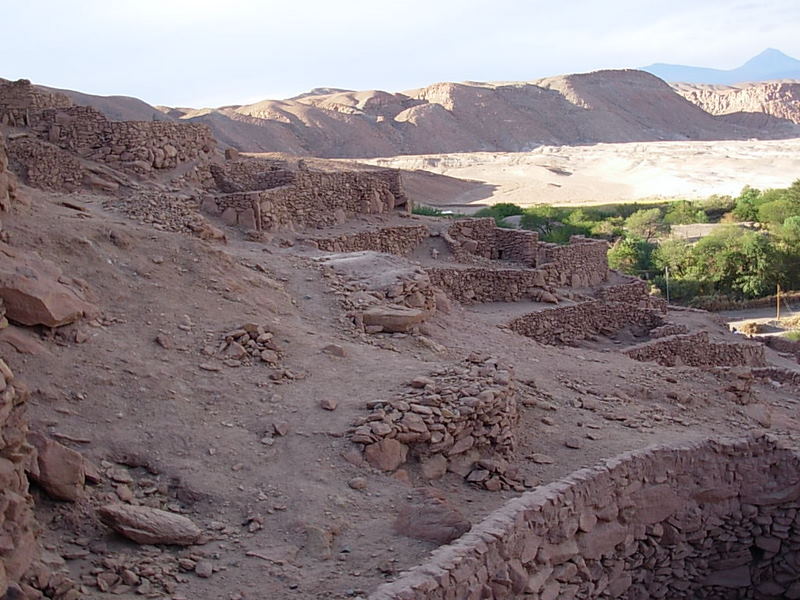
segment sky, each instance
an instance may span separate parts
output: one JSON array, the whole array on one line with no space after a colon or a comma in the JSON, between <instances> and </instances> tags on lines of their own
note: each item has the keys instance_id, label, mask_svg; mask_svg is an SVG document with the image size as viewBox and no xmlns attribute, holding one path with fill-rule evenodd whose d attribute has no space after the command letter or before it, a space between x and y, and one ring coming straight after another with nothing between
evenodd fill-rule
<instances>
[{"instance_id":1,"label":"sky","mask_svg":"<svg viewBox=\"0 0 800 600\"><path fill-rule=\"evenodd\" d=\"M4 30L0 36L0 78L26 78L40 84L96 94L135 96L155 105L202 107L249 103L268 98L286 98L316 87L402 91L441 81L514 81L607 68L637 67L659 62L731 69L771 46L800 59L800 2L796 0L546 0L221 0L9 0L3 7Z\"/></svg>"}]
</instances>

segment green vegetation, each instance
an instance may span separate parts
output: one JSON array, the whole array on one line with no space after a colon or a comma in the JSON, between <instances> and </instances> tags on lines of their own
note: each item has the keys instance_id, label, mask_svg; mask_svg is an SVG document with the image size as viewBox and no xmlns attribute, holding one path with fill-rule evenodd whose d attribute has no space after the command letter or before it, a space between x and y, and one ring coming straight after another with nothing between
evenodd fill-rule
<instances>
[{"instance_id":1,"label":"green vegetation","mask_svg":"<svg viewBox=\"0 0 800 600\"><path fill-rule=\"evenodd\" d=\"M436 217L445 216L444 212L439 209L434 208L422 205L414 205L412 209L412 214L426 216L432 216Z\"/></svg>"},{"instance_id":2,"label":"green vegetation","mask_svg":"<svg viewBox=\"0 0 800 600\"><path fill-rule=\"evenodd\" d=\"M741 301L774 293L777 283L785 289L800 289L800 179L785 189L760 190L746 186L737 197L714 195L705 199L607 205L573 208L538 205L525 209L512 204L501 204L481 210L476 216L494 217L500 225L505 216L520 215L521 228L537 231L543 241L565 244L574 234L606 239L612 243L609 253L609 263L612 268L649 279L666 294L668 270L670 300L708 306L719 300ZM672 227L699 223L713 223L721 225L695 243L669 236Z\"/></svg>"},{"instance_id":3,"label":"green vegetation","mask_svg":"<svg viewBox=\"0 0 800 600\"><path fill-rule=\"evenodd\" d=\"M796 342L800 342L800 331L790 331L785 333L781 336L792 341Z\"/></svg>"}]
</instances>

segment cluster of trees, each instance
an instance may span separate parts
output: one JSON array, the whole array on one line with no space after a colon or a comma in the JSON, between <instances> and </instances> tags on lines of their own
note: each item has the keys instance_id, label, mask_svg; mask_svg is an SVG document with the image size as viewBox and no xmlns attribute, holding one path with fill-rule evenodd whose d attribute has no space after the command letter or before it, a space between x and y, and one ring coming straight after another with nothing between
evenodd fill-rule
<instances>
[{"instance_id":1,"label":"cluster of trees","mask_svg":"<svg viewBox=\"0 0 800 600\"><path fill-rule=\"evenodd\" d=\"M607 239L613 244L609 252L609 264L613 268L649 279L666 293L668 271L671 300L688 302L704 296L724 296L734 299L752 298L772 294L779 283L784 289L800 289L800 179L787 188L760 190L746 186L738 197L716 195L702 200L571 208L539 205L525 209L506 203L483 209L476 216L494 217L500 226L507 226L509 216L518 216L522 228L537 231L545 242L567 243L572 235L583 235ZM720 223L714 232L694 243L668 236L672 226L696 223Z\"/></svg>"}]
</instances>

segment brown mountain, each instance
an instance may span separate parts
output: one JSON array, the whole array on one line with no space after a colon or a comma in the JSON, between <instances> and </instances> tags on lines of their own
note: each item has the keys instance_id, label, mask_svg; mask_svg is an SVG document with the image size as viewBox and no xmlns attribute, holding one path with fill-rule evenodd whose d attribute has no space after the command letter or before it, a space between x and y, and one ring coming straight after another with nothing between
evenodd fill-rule
<instances>
[{"instance_id":1,"label":"brown mountain","mask_svg":"<svg viewBox=\"0 0 800 600\"><path fill-rule=\"evenodd\" d=\"M637 70L609 70L553 77L530 82L494 83L441 83L401 93L320 89L285 100L265 100L254 104L206 109L155 107L133 103L131 98L110 98L70 93L75 102L94 106L112 118L172 118L208 124L220 142L244 151L259 152L277 151L325 157L375 157L396 155L486 151L525 151L541 145L559 145L668 140L701 140L800 137L800 128L780 113L714 116L653 75Z\"/></svg>"}]
</instances>

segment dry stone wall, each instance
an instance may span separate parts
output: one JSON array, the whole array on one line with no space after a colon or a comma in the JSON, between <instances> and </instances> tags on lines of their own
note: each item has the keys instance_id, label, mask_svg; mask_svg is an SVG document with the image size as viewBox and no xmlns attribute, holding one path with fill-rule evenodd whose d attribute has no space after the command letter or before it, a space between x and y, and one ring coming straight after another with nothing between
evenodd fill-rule
<instances>
[{"instance_id":1,"label":"dry stone wall","mask_svg":"<svg viewBox=\"0 0 800 600\"><path fill-rule=\"evenodd\" d=\"M607 259L608 243L603 240L590 239L580 236L572 236L568 245L564 245L545 243L538 243L536 266L547 269L552 276L548 284L560 287L575 287L579 288L596 286L608 280L608 264Z\"/></svg>"},{"instance_id":2,"label":"dry stone wall","mask_svg":"<svg viewBox=\"0 0 800 600\"><path fill-rule=\"evenodd\" d=\"M671 600L752 598L758 600L800 597L800 567L796 559L800 546L800 456L764 437L738 440L709 440L627 453L515 498L454 542L435 550L428 561L375 590L369 600L529 599L534 600L622 598L632 600L667 598Z\"/></svg>"},{"instance_id":3,"label":"dry stone wall","mask_svg":"<svg viewBox=\"0 0 800 600\"><path fill-rule=\"evenodd\" d=\"M12 141L9 145L9 151L10 159L18 165L18 172L25 183L30 186L53 191L73 191L82 188L86 172L79 160L73 155L56 146L31 137L23 137Z\"/></svg>"},{"instance_id":4,"label":"dry stone wall","mask_svg":"<svg viewBox=\"0 0 800 600\"><path fill-rule=\"evenodd\" d=\"M63 94L47 92L34 87L29 80L22 79L15 81L0 81L0 124L15 127L31 127L32 114L35 118L39 111L49 108L68 108L72 106L71 100Z\"/></svg>"},{"instance_id":5,"label":"dry stone wall","mask_svg":"<svg viewBox=\"0 0 800 600\"><path fill-rule=\"evenodd\" d=\"M763 367L766 363L763 345L752 343L717 343L709 341L708 332L703 331L689 334L667 336L628 348L623 353L637 361L654 362L666 366L752 366Z\"/></svg>"},{"instance_id":6,"label":"dry stone wall","mask_svg":"<svg viewBox=\"0 0 800 600\"><path fill-rule=\"evenodd\" d=\"M493 218L479 218L477 219L461 219L454 222L442 236L445 240L456 259L462 262L471 262L477 257L492 260L504 260L532 265L536 259L538 236L535 232L520 230L512 230L497 227Z\"/></svg>"},{"instance_id":7,"label":"dry stone wall","mask_svg":"<svg viewBox=\"0 0 800 600\"><path fill-rule=\"evenodd\" d=\"M611 334L630 326L642 328L645 332L665 324L663 318L654 312L633 307L629 304L618 302L588 301L579 304L549 309L527 314L512 321L508 325L511 330L546 344L554 345L561 344L572 344L587 337L599 334Z\"/></svg>"},{"instance_id":8,"label":"dry stone wall","mask_svg":"<svg viewBox=\"0 0 800 600\"><path fill-rule=\"evenodd\" d=\"M209 195L203 202L203 210L220 217L229 224L260 231L289 230L300 228L321 227L341 224L358 214L380 214L408 206L407 199L400 189L399 176L394 170L385 173L353 171L328 172L300 170L295 173L295 177L291 184L265 190Z\"/></svg>"},{"instance_id":9,"label":"dry stone wall","mask_svg":"<svg viewBox=\"0 0 800 600\"><path fill-rule=\"evenodd\" d=\"M27 430L26 409L27 392L15 380L13 374L4 361L0 358L0 597L4 597L9 585L17 583L29 568L37 552L36 537L37 530L33 512L33 502L28 490L28 480L26 472L35 468L34 450L26 441Z\"/></svg>"},{"instance_id":10,"label":"dry stone wall","mask_svg":"<svg viewBox=\"0 0 800 600\"><path fill-rule=\"evenodd\" d=\"M666 300L649 294L647 283L639 278L630 277L626 277L627 281L621 284L606 286L600 288L593 294L597 299L607 301L622 302L649 309L656 310L666 314L667 310L667 305Z\"/></svg>"},{"instance_id":11,"label":"dry stone wall","mask_svg":"<svg viewBox=\"0 0 800 600\"><path fill-rule=\"evenodd\" d=\"M470 304L490 302L513 302L525 299L539 298L541 290L546 288L546 276L543 271L532 269L497 269L477 267L467 267L463 268L426 268L433 284L440 288L451 298L463 304Z\"/></svg>"},{"instance_id":12,"label":"dry stone wall","mask_svg":"<svg viewBox=\"0 0 800 600\"><path fill-rule=\"evenodd\" d=\"M210 169L215 186L220 192L227 193L245 192L265 190L290 184L294 182L296 177L295 172L290 169L287 161L278 159L242 158L240 159L227 161L222 165L211 165Z\"/></svg>"},{"instance_id":13,"label":"dry stone wall","mask_svg":"<svg viewBox=\"0 0 800 600\"><path fill-rule=\"evenodd\" d=\"M351 252L372 251L405 256L411 253L426 239L430 236L430 232L426 226L422 225L410 226L386 227L328 238L319 238L308 240L317 246L320 250L330 252Z\"/></svg>"},{"instance_id":14,"label":"dry stone wall","mask_svg":"<svg viewBox=\"0 0 800 600\"><path fill-rule=\"evenodd\" d=\"M13 174L8 170L9 160L4 137L0 132L0 212L6 212L10 210L12 202L16 197L16 180Z\"/></svg>"}]
</instances>

